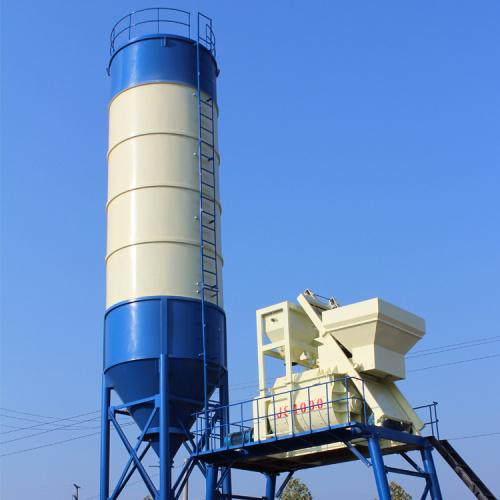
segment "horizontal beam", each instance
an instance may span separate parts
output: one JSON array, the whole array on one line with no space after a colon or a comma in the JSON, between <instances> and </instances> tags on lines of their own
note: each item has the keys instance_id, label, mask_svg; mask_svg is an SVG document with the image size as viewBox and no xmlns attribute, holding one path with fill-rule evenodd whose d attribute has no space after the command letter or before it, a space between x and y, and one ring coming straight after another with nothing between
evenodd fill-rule
<instances>
[{"instance_id":1,"label":"horizontal beam","mask_svg":"<svg viewBox=\"0 0 500 500\"><path fill-rule=\"evenodd\" d=\"M386 472L396 473L398 474L411 476L424 478L429 479L430 475L427 473L421 473L416 471L412 471L403 469L395 468L386 466L385 468Z\"/></svg>"}]
</instances>

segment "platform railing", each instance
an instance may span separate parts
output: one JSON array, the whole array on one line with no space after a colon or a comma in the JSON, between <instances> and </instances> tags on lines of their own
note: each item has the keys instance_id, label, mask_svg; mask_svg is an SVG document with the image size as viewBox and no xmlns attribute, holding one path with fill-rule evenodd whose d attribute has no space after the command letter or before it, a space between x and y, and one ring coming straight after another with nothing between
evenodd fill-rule
<instances>
[{"instance_id":1,"label":"platform railing","mask_svg":"<svg viewBox=\"0 0 500 500\"><path fill-rule=\"evenodd\" d=\"M353 415L362 423L368 422L364 391L365 381L358 379L362 384L362 394L356 395L349 392L352 388L349 382L353 378L345 377L305 387L218 407L208 411L195 413L196 420L194 432L196 440L204 440L205 451L213 451L232 448L243 448L251 443L260 443L265 441L282 439L306 433L311 433L341 425L347 425L352 421ZM343 383L345 390L341 397L331 397L332 394L340 395L340 391L333 391L333 384ZM228 423L221 423L217 415L222 415L226 410L229 415ZM359 411L352 410L357 404ZM340 420L339 415L344 415ZM333 414L337 417L332 419ZM221 441L222 436L226 437Z\"/></svg>"},{"instance_id":2,"label":"platform railing","mask_svg":"<svg viewBox=\"0 0 500 500\"><path fill-rule=\"evenodd\" d=\"M439 429L438 425L439 421L437 414L437 405L438 403L434 401L432 404L424 405L413 408L418 414L424 414L425 416L422 420L425 426L430 425L432 436L436 437L439 441ZM424 422L425 419L429 419Z\"/></svg>"},{"instance_id":3,"label":"platform railing","mask_svg":"<svg viewBox=\"0 0 500 500\"><path fill-rule=\"evenodd\" d=\"M136 11L125 16L116 23L111 32L110 39L110 55L112 56L116 50L135 38L144 35L166 32L170 34L184 36L191 39L191 14L187 11L171 8L148 8ZM168 28L167 32L164 28Z\"/></svg>"}]
</instances>

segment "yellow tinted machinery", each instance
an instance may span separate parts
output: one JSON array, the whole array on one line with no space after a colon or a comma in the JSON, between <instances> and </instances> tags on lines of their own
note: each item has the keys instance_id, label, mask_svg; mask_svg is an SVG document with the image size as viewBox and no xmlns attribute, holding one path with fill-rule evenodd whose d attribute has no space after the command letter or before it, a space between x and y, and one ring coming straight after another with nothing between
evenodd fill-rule
<instances>
[{"instance_id":1,"label":"yellow tinted machinery","mask_svg":"<svg viewBox=\"0 0 500 500\"><path fill-rule=\"evenodd\" d=\"M307 290L297 298L300 305L284 302L257 311L257 329L260 395L254 402L254 435L260 439L328 427L353 421L376 425L417 435L424 425L394 383L405 378L404 356L425 334L425 320L378 298L340 307L334 298L326 302ZM285 375L276 379L272 386L267 385L265 365L268 356L284 361ZM331 450L345 445L336 443L290 453L286 456L314 454L325 453L331 459ZM382 449L397 445L389 440L381 440Z\"/></svg>"},{"instance_id":2,"label":"yellow tinted machinery","mask_svg":"<svg viewBox=\"0 0 500 500\"><path fill-rule=\"evenodd\" d=\"M425 426L394 383L405 378L405 354L425 335L425 320L379 298L340 307L336 299L326 299L307 290L298 296L298 304L285 301L257 311L257 324L259 395L253 400L235 403L207 412L198 413L194 432L196 440L206 448L194 454L207 465L207 500L215 500L219 486L229 468L261 472L267 476L266 499L278 497L292 475L297 470L359 459L373 470L380 500L391 499L387 476L389 472L425 478L424 498L430 493L431 500L442 500L429 439L419 434ZM414 470L389 467L384 464L383 455L399 453ZM218 412L226 412L228 424L212 424ZM418 465L407 453L416 450L420 452L423 465ZM283 473L288 474L276 493L276 477ZM281 375L275 378L277 366Z\"/></svg>"}]
</instances>

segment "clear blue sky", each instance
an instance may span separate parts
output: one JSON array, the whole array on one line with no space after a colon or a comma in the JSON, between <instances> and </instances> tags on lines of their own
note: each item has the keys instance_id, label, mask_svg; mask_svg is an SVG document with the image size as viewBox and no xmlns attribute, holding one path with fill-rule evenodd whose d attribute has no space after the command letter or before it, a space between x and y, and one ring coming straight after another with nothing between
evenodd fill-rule
<instances>
[{"instance_id":1,"label":"clear blue sky","mask_svg":"<svg viewBox=\"0 0 500 500\"><path fill-rule=\"evenodd\" d=\"M109 32L118 19L136 9L159 5L203 12L213 18L218 45L222 216L225 302L229 332L229 361L233 400L255 397L257 379L255 309L294 298L307 287L346 304L378 296L427 319L427 334L413 352L458 344L464 348L408 359L408 379L399 385L413 406L438 401L442 437L451 441L496 495L500 494L498 463L500 404L498 394L500 352L498 320L499 282L499 45L500 5L497 1L433 0L238 1L234 0L147 3L138 1L45 2L4 0L2 4L1 141L2 251L1 396L2 498L70 500L74 482L82 486L79 499L97 498L99 479L99 421L103 315L105 307L106 172ZM359 462L300 473L316 499L374 499L376 490L372 472ZM445 498L472 498L439 456L435 457ZM237 493L264 495L264 478L243 476ZM395 477L417 499L422 492L421 483ZM146 494L140 485L130 486L124 498L141 500ZM192 483L192 498L204 498L199 475ZM88 415L22 431L15 429L84 414Z\"/></svg>"}]
</instances>

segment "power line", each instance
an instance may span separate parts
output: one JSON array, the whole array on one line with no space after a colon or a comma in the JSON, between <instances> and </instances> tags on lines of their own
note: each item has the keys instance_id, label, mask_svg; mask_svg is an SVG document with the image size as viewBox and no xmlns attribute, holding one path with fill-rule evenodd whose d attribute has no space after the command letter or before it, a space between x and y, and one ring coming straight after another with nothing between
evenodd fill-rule
<instances>
[{"instance_id":1,"label":"power line","mask_svg":"<svg viewBox=\"0 0 500 500\"><path fill-rule=\"evenodd\" d=\"M457 346L450 346L447 348L440 348L430 349L427 351L434 350L434 352L428 352L420 351L407 355L406 358L413 358L431 355L435 354L439 354L445 352L463 349L493 343L500 342L500 338L496 340L492 340L477 342L470 345L462 345L458 344Z\"/></svg>"},{"instance_id":2,"label":"power line","mask_svg":"<svg viewBox=\"0 0 500 500\"><path fill-rule=\"evenodd\" d=\"M2 432L0 434L5 434L14 432L18 432L21 430L26 430L44 426L49 425L55 425L60 422L65 421L72 420L100 412L98 411L90 412L70 417L62 418L57 419L49 422L45 422L37 424L38 425L29 426L15 430L11 430ZM85 422L89 420L82 420L70 425L76 425ZM6 415L1 415L10 418L20 418L18 417L13 417ZM90 420L94 420L100 417L95 418ZM58 430L58 428L50 430ZM44 432L49 432L48 430ZM6 410L9 411L11 410Z\"/></svg>"},{"instance_id":3,"label":"power line","mask_svg":"<svg viewBox=\"0 0 500 500\"><path fill-rule=\"evenodd\" d=\"M22 450L7 453L0 455L0 457L3 457L16 454L23 453L34 450L38 449L52 446L72 441L80 439L87 437L95 436L100 434L100 431L88 434L68 439L50 443ZM120 426L123 427L134 425L133 421L130 423L125 423Z\"/></svg>"},{"instance_id":4,"label":"power line","mask_svg":"<svg viewBox=\"0 0 500 500\"><path fill-rule=\"evenodd\" d=\"M9 418L17 420L21 420L39 423L40 424L46 424L50 422L42 422L39 420L35 420L23 417L14 416L1 414L0 416L5 418Z\"/></svg>"},{"instance_id":5,"label":"power line","mask_svg":"<svg viewBox=\"0 0 500 500\"><path fill-rule=\"evenodd\" d=\"M33 437L51 432L67 429L67 428L87 422L92 421L93 421L100 418L98 416L97 418L93 418L84 420L74 423L68 424L64 426L60 426L59 428L50 429L46 430L36 433L12 439L6 441L0 442L0 444L5 444ZM74 430L76 429L71 429Z\"/></svg>"},{"instance_id":6,"label":"power line","mask_svg":"<svg viewBox=\"0 0 500 500\"><path fill-rule=\"evenodd\" d=\"M0 407L0 410L20 414L26 415L33 416L50 419L58 419L61 417L57 417L42 415L26 412ZM94 413L96 412L92 412L90 413ZM68 417L71 418L73 417Z\"/></svg>"},{"instance_id":7,"label":"power line","mask_svg":"<svg viewBox=\"0 0 500 500\"><path fill-rule=\"evenodd\" d=\"M453 365L466 363L468 362L498 357L500 356L500 354L496 354L494 355L488 356L469 359L455 362L441 364L427 367L410 370L406 371L409 372L413 372L426 370L440 367Z\"/></svg>"},{"instance_id":8,"label":"power line","mask_svg":"<svg viewBox=\"0 0 500 500\"><path fill-rule=\"evenodd\" d=\"M495 435L499 435L500 433L500 432L493 432L491 433L481 434L477 435L473 435L460 437L452 438L447 439L447 441L458 440L474 438L490 436Z\"/></svg>"},{"instance_id":9,"label":"power line","mask_svg":"<svg viewBox=\"0 0 500 500\"><path fill-rule=\"evenodd\" d=\"M60 441L34 447L28 449L16 451L0 455L0 457L3 457L13 455L30 451L56 445L72 441L95 435L99 435L101 433L99 432L95 432L97 433L88 434L81 436L72 438L65 440Z\"/></svg>"},{"instance_id":10,"label":"power line","mask_svg":"<svg viewBox=\"0 0 500 500\"><path fill-rule=\"evenodd\" d=\"M425 352L432 351L439 349L443 349L451 347L460 346L468 344L475 344L472 347L477 343L479 343L485 341L497 339L500 339L500 336L492 336L494 337L490 337L481 339L477 339L469 341L453 344L446 345L438 347L425 349L423 350L418 350L411 354L417 354Z\"/></svg>"}]
</instances>

